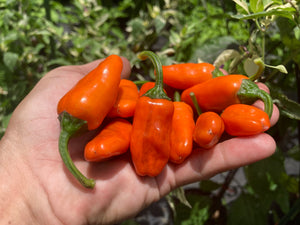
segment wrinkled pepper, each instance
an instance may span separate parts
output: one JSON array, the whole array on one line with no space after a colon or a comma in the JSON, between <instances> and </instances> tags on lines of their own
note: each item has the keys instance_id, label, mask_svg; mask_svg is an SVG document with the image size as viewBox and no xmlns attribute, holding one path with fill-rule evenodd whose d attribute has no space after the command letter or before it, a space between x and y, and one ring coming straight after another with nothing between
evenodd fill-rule
<instances>
[{"instance_id":1,"label":"wrinkled pepper","mask_svg":"<svg viewBox=\"0 0 300 225\"><path fill-rule=\"evenodd\" d=\"M155 87L148 91L138 99L135 112L133 119L133 125L130 145L130 149L133 163L137 174L143 176L149 176L153 177L158 175L166 165L169 159L171 145L170 141L172 126L172 120L174 109L173 103L168 96L164 93L163 86L163 82L162 65L157 55L150 51L143 51L137 56L142 60L149 58L152 62L157 72Z\"/></svg>"},{"instance_id":2,"label":"wrinkled pepper","mask_svg":"<svg viewBox=\"0 0 300 225\"><path fill-rule=\"evenodd\" d=\"M132 124L128 121L122 118L115 118L106 125L99 133L99 134L86 144L84 152L84 156L87 161L96 162L102 161L111 157L123 154L129 149L131 134L132 128Z\"/></svg>"},{"instance_id":3,"label":"wrinkled pepper","mask_svg":"<svg viewBox=\"0 0 300 225\"><path fill-rule=\"evenodd\" d=\"M174 100L173 105L174 103L174 112L172 122L171 140L171 144L170 161L174 163L180 164L191 154L193 147L193 133L195 126L193 109L189 105L184 102L180 101L180 96L179 92L175 92Z\"/></svg>"},{"instance_id":4,"label":"wrinkled pepper","mask_svg":"<svg viewBox=\"0 0 300 225\"><path fill-rule=\"evenodd\" d=\"M116 55L110 55L93 70L85 76L69 91L61 98L58 104L57 109L61 126L61 130L59 140L59 151L62 159L66 167L83 186L89 188L93 188L95 184L95 180L86 178L76 167L72 161L68 149L68 143L71 137L72 137L83 129L92 130L98 128L117 99L118 89L120 81L120 77L123 66L122 59Z\"/></svg>"},{"instance_id":5,"label":"wrinkled pepper","mask_svg":"<svg viewBox=\"0 0 300 225\"><path fill-rule=\"evenodd\" d=\"M212 72L213 72L215 68L212 64L208 63L179 63L181 64L165 65L162 67L163 71L163 79L164 83L170 86L181 90L189 88L197 84L201 83L205 81L213 78L213 76Z\"/></svg>"},{"instance_id":6,"label":"wrinkled pepper","mask_svg":"<svg viewBox=\"0 0 300 225\"><path fill-rule=\"evenodd\" d=\"M195 128L193 134L193 139L198 146L207 149L211 148L216 145L219 141L224 131L224 123L222 119L219 114L216 113L211 111L204 112L198 111L198 117L196 121ZM198 104L197 101L193 92L191 92L190 95L192 99L194 104Z\"/></svg>"},{"instance_id":7,"label":"wrinkled pepper","mask_svg":"<svg viewBox=\"0 0 300 225\"><path fill-rule=\"evenodd\" d=\"M240 104L235 104L227 107L221 114L221 118L223 119L225 126L225 130L229 135L234 136L246 136L255 135L267 131L270 127L270 122L268 114L262 110L252 105Z\"/></svg>"},{"instance_id":8,"label":"wrinkled pepper","mask_svg":"<svg viewBox=\"0 0 300 225\"><path fill-rule=\"evenodd\" d=\"M137 87L135 83L133 81L125 79L122 79L120 82L117 99L114 105L110 111L109 112L107 116L111 118L117 117L126 118L131 117L133 116L137 100L139 96L139 92Z\"/></svg>"},{"instance_id":9,"label":"wrinkled pepper","mask_svg":"<svg viewBox=\"0 0 300 225\"><path fill-rule=\"evenodd\" d=\"M181 96L182 100L192 106L193 103L190 97L190 93L194 91L198 103L202 111L214 111L218 113L222 112L227 106L234 104L242 103L247 104L252 104L255 100L261 99L264 103L264 109L267 114L271 117L273 109L273 104L272 99L268 93L260 89L253 81L249 80L247 76L241 75L224 75L226 76L221 76L211 79L187 89L183 91Z\"/></svg>"}]
</instances>

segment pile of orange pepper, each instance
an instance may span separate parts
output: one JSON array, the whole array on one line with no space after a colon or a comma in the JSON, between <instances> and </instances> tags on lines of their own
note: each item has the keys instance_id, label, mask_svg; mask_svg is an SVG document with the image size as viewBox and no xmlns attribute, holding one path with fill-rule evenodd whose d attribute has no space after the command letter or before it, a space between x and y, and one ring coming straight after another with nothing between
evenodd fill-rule
<instances>
[{"instance_id":1,"label":"pile of orange pepper","mask_svg":"<svg viewBox=\"0 0 300 225\"><path fill-rule=\"evenodd\" d=\"M273 104L270 95L261 89L245 75L231 75L213 76L214 66L208 63L186 63L163 66L158 56L150 51L144 51L137 56L142 60L149 58L153 63L156 78L155 82L146 82L138 88L134 81L120 78L123 65L120 57L116 55L109 56L93 70L83 78L68 92L61 98L57 107L61 128L59 143L59 149L62 160L68 169L84 187L93 188L95 184L95 180L86 178L76 167L72 161L68 149L68 141L75 135L86 130L98 130L98 134L86 144L84 151L84 158L91 162L99 162L125 153L129 151L137 174L141 176L158 176L168 163L180 164L184 162L193 151L206 150L210 149L219 142L225 133L229 136L246 136L255 135L267 131L270 126L270 119L273 109ZM264 103L264 111L253 106L252 103L260 98Z\"/></svg>"}]
</instances>

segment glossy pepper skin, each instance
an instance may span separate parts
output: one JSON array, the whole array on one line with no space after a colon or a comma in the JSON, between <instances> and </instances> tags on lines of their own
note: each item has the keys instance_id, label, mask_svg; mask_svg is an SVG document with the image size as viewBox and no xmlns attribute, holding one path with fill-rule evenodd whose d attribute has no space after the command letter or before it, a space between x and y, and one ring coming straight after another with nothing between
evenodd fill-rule
<instances>
[{"instance_id":1,"label":"glossy pepper skin","mask_svg":"<svg viewBox=\"0 0 300 225\"><path fill-rule=\"evenodd\" d=\"M57 108L57 112L59 115L61 130L59 140L59 151L64 164L77 180L86 188L93 188L95 184L95 180L86 178L75 166L68 151L68 143L71 137L72 137L83 129L93 130L100 126L103 120L116 101L120 81L120 77L123 66L122 59L116 55L111 55L103 61L93 70L85 76L69 91L60 99Z\"/></svg>"},{"instance_id":2,"label":"glossy pepper skin","mask_svg":"<svg viewBox=\"0 0 300 225\"><path fill-rule=\"evenodd\" d=\"M224 123L222 119L218 114L214 112L209 111L207 112L201 113L197 119L196 124L193 135L193 139L197 144L200 147L207 149L211 148L218 143L224 131Z\"/></svg>"},{"instance_id":3,"label":"glossy pepper skin","mask_svg":"<svg viewBox=\"0 0 300 225\"><path fill-rule=\"evenodd\" d=\"M135 83L133 81L125 79L121 79L121 80L119 85L118 96L114 105L110 111L109 112L107 116L111 118L119 117L124 118L132 117L134 114L134 112L137 100L139 96L139 92L137 87Z\"/></svg>"},{"instance_id":4,"label":"glossy pepper skin","mask_svg":"<svg viewBox=\"0 0 300 225\"><path fill-rule=\"evenodd\" d=\"M226 75L211 79L187 89L182 92L181 99L188 104L193 105L192 101L190 97L190 93L193 92L197 99L199 105L202 111L214 111L219 113L223 110L230 105L239 103L250 104L256 100L260 99L264 101L265 108L265 112L271 117L273 109L273 104L272 99L269 94L259 88L254 82L249 80L247 76L241 75Z\"/></svg>"},{"instance_id":5,"label":"glossy pepper skin","mask_svg":"<svg viewBox=\"0 0 300 225\"><path fill-rule=\"evenodd\" d=\"M168 65L162 66L163 72L163 79L164 83L170 86L181 90L189 88L197 84L201 83L205 81L213 78L213 76L212 72L213 72L215 68L212 64L206 63L182 63L178 64Z\"/></svg>"},{"instance_id":6,"label":"glossy pepper skin","mask_svg":"<svg viewBox=\"0 0 300 225\"><path fill-rule=\"evenodd\" d=\"M126 120L121 118L116 118L111 121L100 131L98 135L86 144L84 152L84 156L87 161L96 162L102 161L109 158L126 153L129 148L132 128L132 124Z\"/></svg>"},{"instance_id":7,"label":"glossy pepper skin","mask_svg":"<svg viewBox=\"0 0 300 225\"><path fill-rule=\"evenodd\" d=\"M57 107L57 113L60 114L66 112L75 117L82 120L87 121L88 129L91 130L96 129L102 122L117 99L119 84L121 79L120 75L123 67L122 59L116 55L109 56L103 61L97 67L84 77L68 92L60 100Z\"/></svg>"},{"instance_id":8,"label":"glossy pepper skin","mask_svg":"<svg viewBox=\"0 0 300 225\"><path fill-rule=\"evenodd\" d=\"M251 105L239 104L235 104L228 107L222 112L221 117L223 119L225 126L225 130L229 135L236 136L246 136L255 135L267 131L270 127L270 123L269 116L262 110L256 107Z\"/></svg>"},{"instance_id":9,"label":"glossy pepper skin","mask_svg":"<svg viewBox=\"0 0 300 225\"><path fill-rule=\"evenodd\" d=\"M158 175L166 165L169 159L171 143L170 145L170 139L172 127L172 120L174 109L173 103L163 91L163 84L161 63L157 55L149 51L144 51L137 56L142 60L145 60L148 56L154 65L157 72L155 87L151 89L145 94L138 99L135 112L133 119L133 125L130 145L130 149L133 163L137 174L143 176L149 176L153 177Z\"/></svg>"},{"instance_id":10,"label":"glossy pepper skin","mask_svg":"<svg viewBox=\"0 0 300 225\"><path fill-rule=\"evenodd\" d=\"M198 115L198 116L193 134L193 139L198 146L207 149L211 148L218 143L224 131L224 123L221 117L217 113L209 111L202 113L200 109L196 98L193 92L192 93L191 91L190 96L197 111Z\"/></svg>"},{"instance_id":11,"label":"glossy pepper skin","mask_svg":"<svg viewBox=\"0 0 300 225\"><path fill-rule=\"evenodd\" d=\"M179 164L183 162L191 153L193 148L193 134L195 126L193 109L189 105L184 102L180 102L180 95L177 91L174 98L176 100L173 102L174 106L174 112L172 121L171 142L171 148L170 157L169 161Z\"/></svg>"}]
</instances>

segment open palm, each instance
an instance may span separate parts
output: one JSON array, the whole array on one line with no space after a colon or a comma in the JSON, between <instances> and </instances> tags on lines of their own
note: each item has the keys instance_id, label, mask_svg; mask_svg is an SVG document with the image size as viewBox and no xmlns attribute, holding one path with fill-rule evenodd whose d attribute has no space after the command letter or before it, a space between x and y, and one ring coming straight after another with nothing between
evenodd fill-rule
<instances>
[{"instance_id":1,"label":"open palm","mask_svg":"<svg viewBox=\"0 0 300 225\"><path fill-rule=\"evenodd\" d=\"M96 186L92 190L82 187L65 167L60 157L58 149L58 139L60 131L60 126L57 118L56 107L59 100L76 82L91 70L97 66L100 60L81 66L71 66L61 67L51 71L44 77L40 81L32 91L15 110L6 133L2 141L9 140L10 143L14 143L14 154L19 160L18 168L28 171L24 181L36 189L31 193L35 195L35 204L42 203L40 210L45 212L49 211L48 217L40 218L46 220L52 215L52 221L44 224L107 224L126 219L133 216L145 207L165 195L178 186L208 178L219 172L231 169L257 161L269 156L275 151L275 142L268 134L262 134L251 137L235 138L222 142L212 149L208 150L195 149L191 157L182 164L176 166L171 164L167 165L161 174L154 178L137 176L128 154L100 163L91 163L84 161L83 156L84 145L91 136L91 132L71 140L69 148L71 156L77 168L85 175L96 180ZM127 60L123 58L124 66L122 74L123 79L130 75L130 66ZM276 123L278 116L278 112L275 106L272 120L272 124Z\"/></svg>"}]
</instances>

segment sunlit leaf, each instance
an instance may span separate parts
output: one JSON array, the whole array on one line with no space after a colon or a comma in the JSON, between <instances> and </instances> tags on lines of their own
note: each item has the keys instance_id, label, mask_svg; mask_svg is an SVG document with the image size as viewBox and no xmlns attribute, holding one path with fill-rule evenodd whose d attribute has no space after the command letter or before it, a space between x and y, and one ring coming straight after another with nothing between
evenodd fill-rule
<instances>
[{"instance_id":1,"label":"sunlit leaf","mask_svg":"<svg viewBox=\"0 0 300 225\"><path fill-rule=\"evenodd\" d=\"M234 2L249 14L250 14L248 7L248 5L246 1L242 0L233 0Z\"/></svg>"},{"instance_id":2,"label":"sunlit leaf","mask_svg":"<svg viewBox=\"0 0 300 225\"><path fill-rule=\"evenodd\" d=\"M251 19L255 19L263 17L272 16L278 16L285 17L291 20L293 20L293 16L292 12L295 12L295 9L291 7L287 8L281 9L276 9L268 11L264 11L251 14L247 15L233 15L232 17L236 19L240 19L244 20Z\"/></svg>"},{"instance_id":3,"label":"sunlit leaf","mask_svg":"<svg viewBox=\"0 0 300 225\"><path fill-rule=\"evenodd\" d=\"M264 10L264 7L263 0L250 0L250 6L251 10L255 13L260 12Z\"/></svg>"},{"instance_id":4,"label":"sunlit leaf","mask_svg":"<svg viewBox=\"0 0 300 225\"><path fill-rule=\"evenodd\" d=\"M237 58L240 58L241 57L240 53L236 50L232 49L227 49L225 50L219 54L219 55L214 62L214 66L219 67L224 64L230 60Z\"/></svg>"}]
</instances>

